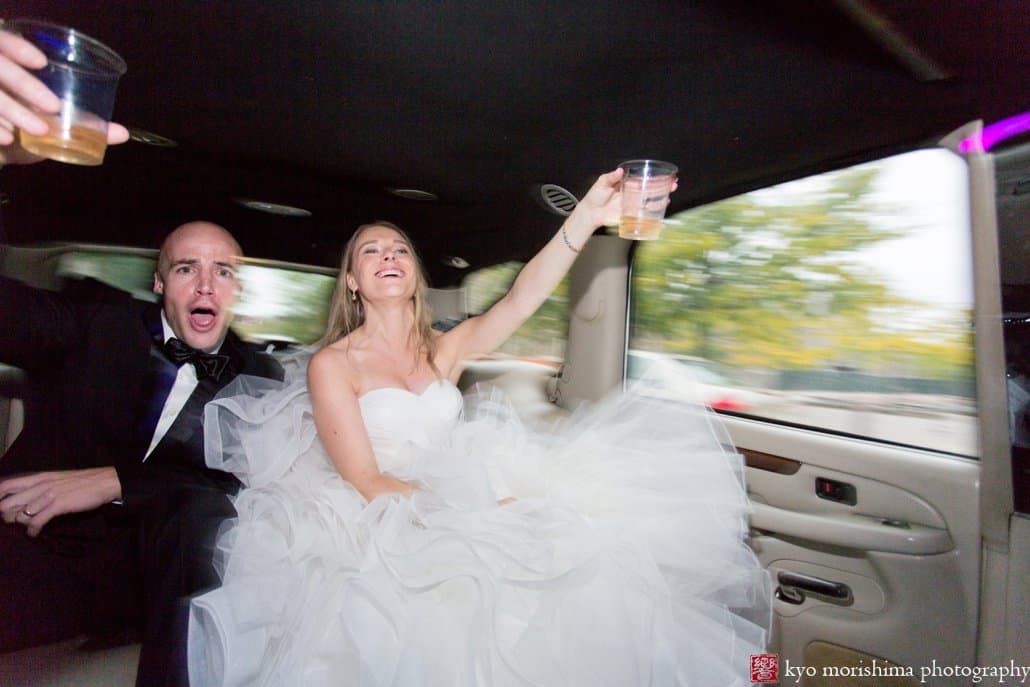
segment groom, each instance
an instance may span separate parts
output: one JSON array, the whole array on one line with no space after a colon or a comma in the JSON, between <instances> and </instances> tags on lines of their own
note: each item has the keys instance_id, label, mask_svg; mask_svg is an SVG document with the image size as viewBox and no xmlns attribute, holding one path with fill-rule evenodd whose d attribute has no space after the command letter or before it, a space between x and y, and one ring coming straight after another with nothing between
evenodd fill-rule
<instances>
[{"instance_id":1,"label":"groom","mask_svg":"<svg viewBox=\"0 0 1030 687\"><path fill-rule=\"evenodd\" d=\"M188 596L219 582L210 557L219 522L235 514L227 496L239 486L232 475L205 467L201 418L204 404L239 373L279 378L281 370L273 360L253 352L228 329L239 288L235 267L243 251L224 228L207 222L192 222L176 228L163 242L152 286L162 304L145 303L92 280L75 283L61 293L47 292L0 276L0 361L25 369L29 380L24 429L0 463L0 578L0 652L71 638L81 633L108 640L142 626L143 637L137 686L186 685L185 644ZM36 162L13 142L12 128L46 127L20 100L46 112L50 95L23 67L35 67L43 57L21 39L0 29L0 164ZM110 144L128 138L124 128L112 124Z\"/></svg>"},{"instance_id":2,"label":"groom","mask_svg":"<svg viewBox=\"0 0 1030 687\"><path fill-rule=\"evenodd\" d=\"M0 329L0 360L25 369L35 385L26 400L25 428L0 463L0 504L5 525L0 531L0 651L65 639L82 632L105 635L141 619L144 631L138 685L185 684L185 596L218 583L210 558L219 522L235 514L226 494L234 492L239 483L229 474L207 468L203 459L202 406L239 373L277 378L281 372L272 360L254 353L228 329L238 290L236 267L241 248L225 229L207 222L193 222L177 228L164 240L154 278L154 291L163 297L161 306L137 301L127 294L88 280L61 294L38 290L0 276L0 312L5 313L5 326Z\"/></svg>"}]
</instances>

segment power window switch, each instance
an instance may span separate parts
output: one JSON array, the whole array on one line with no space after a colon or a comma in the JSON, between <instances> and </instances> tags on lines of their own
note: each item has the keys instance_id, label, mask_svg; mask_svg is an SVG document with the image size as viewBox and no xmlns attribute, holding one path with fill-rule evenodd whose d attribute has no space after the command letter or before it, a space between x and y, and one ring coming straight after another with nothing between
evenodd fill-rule
<instances>
[{"instance_id":1,"label":"power window switch","mask_svg":"<svg viewBox=\"0 0 1030 687\"><path fill-rule=\"evenodd\" d=\"M857 501L857 494L855 486L852 484L820 477L816 478L815 485L816 495L820 498L852 506L856 505Z\"/></svg>"}]
</instances>

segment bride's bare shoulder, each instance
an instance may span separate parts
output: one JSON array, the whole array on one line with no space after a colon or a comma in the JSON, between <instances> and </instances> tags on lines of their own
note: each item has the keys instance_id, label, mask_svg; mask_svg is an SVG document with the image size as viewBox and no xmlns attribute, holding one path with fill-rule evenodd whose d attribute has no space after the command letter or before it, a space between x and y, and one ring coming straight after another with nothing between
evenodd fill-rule
<instances>
[{"instance_id":1,"label":"bride's bare shoulder","mask_svg":"<svg viewBox=\"0 0 1030 687\"><path fill-rule=\"evenodd\" d=\"M349 382L350 387L354 390L357 376L357 372L355 368L345 338L324 347L313 354L308 367L308 377L309 385L327 379L337 380L344 379Z\"/></svg>"}]
</instances>

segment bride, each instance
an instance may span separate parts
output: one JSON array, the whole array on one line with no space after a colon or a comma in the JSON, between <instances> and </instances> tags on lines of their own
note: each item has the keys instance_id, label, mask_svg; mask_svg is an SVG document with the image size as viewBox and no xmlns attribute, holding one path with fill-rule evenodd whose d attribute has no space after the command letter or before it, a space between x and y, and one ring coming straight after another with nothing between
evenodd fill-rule
<instances>
[{"instance_id":1,"label":"bride","mask_svg":"<svg viewBox=\"0 0 1030 687\"><path fill-rule=\"evenodd\" d=\"M498 393L461 394L455 385L464 358L493 351L532 314L555 287L595 228L618 219L620 170L602 175L548 244L524 267L508 294L489 310L441 334L432 330L423 271L405 233L387 222L360 227L346 246L323 346L308 359L297 358L283 386L245 377L206 410L207 462L235 472L247 487L235 499L239 519L221 536L218 558L224 584L192 601L189 639L190 676L192 685L423 685L432 687L526 685L747 685L748 655L763 652L770 615L768 578L745 543L747 507L740 462L702 407L653 399L631 390L574 414L553 433L527 432Z\"/></svg>"}]
</instances>

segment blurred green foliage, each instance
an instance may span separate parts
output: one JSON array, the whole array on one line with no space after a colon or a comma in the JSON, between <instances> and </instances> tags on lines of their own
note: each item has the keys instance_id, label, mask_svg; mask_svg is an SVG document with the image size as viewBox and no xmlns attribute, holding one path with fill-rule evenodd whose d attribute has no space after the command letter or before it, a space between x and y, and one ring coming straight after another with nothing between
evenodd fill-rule
<instances>
[{"instance_id":1,"label":"blurred green foliage","mask_svg":"<svg viewBox=\"0 0 1030 687\"><path fill-rule=\"evenodd\" d=\"M530 319L525 322L505 343L497 352L502 355L554 360L561 360L564 356L565 341L568 335L568 279L565 278ZM507 293L523 265L519 262L508 262L478 270L468 275L462 285L466 292L467 310L470 314L481 314Z\"/></svg>"},{"instance_id":2,"label":"blurred green foliage","mask_svg":"<svg viewBox=\"0 0 1030 687\"><path fill-rule=\"evenodd\" d=\"M239 273L242 289L233 326L236 332L246 340L257 341L279 341L304 344L313 343L325 333L329 306L336 279L330 275L255 265L242 265Z\"/></svg>"},{"instance_id":3,"label":"blurred green foliage","mask_svg":"<svg viewBox=\"0 0 1030 687\"><path fill-rule=\"evenodd\" d=\"M697 208L673 216L660 241L639 244L633 262L631 346L700 357L739 370L855 369L882 375L971 380L974 374L971 311L967 308L940 313L940 307L907 299L890 290L881 275L855 256L878 243L905 236L907 228L898 224L899 212L874 196L874 183L880 170L873 164L822 176L824 183L801 194L749 193Z\"/></svg>"}]
</instances>

